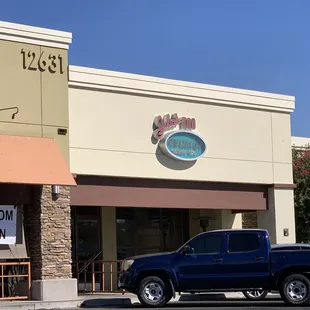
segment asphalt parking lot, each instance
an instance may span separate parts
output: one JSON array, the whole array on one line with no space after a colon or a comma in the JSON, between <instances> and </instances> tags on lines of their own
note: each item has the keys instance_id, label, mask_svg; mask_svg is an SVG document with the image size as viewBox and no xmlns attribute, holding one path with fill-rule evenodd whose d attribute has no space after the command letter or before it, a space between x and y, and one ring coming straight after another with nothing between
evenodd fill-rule
<instances>
[{"instance_id":1,"label":"asphalt parking lot","mask_svg":"<svg viewBox=\"0 0 310 310\"><path fill-rule=\"evenodd\" d=\"M310 307L294 307L286 306L282 301L276 300L264 300L266 301L258 302L236 301L205 302L201 303L201 302L186 303L180 302L171 303L160 309L174 310L187 309L194 309L198 310L202 309L213 310L225 310L234 309L251 310L255 309L258 310L287 309L307 309ZM148 310L151 308L145 308L139 304L123 307L114 307L95 308L98 309L131 309ZM80 307L75 309L81 309Z\"/></svg>"},{"instance_id":2,"label":"asphalt parking lot","mask_svg":"<svg viewBox=\"0 0 310 310\"><path fill-rule=\"evenodd\" d=\"M267 310L276 309L307 309L310 307L294 307L288 306L282 301L278 298L272 298L268 297L263 301L250 302L246 300L242 299L237 300L235 299L228 300L210 301L204 301L184 302L178 301L167 304L164 308L159 308L162 309L172 310L187 309L194 309L201 310L199 309L217 310L240 309L245 310L252 309L250 310L257 309ZM95 308L98 309L129 309L146 310L151 308L144 308L141 304L137 303L133 303L132 305L123 306L119 307L111 307ZM84 309L91 308L89 307L85 307Z\"/></svg>"}]
</instances>

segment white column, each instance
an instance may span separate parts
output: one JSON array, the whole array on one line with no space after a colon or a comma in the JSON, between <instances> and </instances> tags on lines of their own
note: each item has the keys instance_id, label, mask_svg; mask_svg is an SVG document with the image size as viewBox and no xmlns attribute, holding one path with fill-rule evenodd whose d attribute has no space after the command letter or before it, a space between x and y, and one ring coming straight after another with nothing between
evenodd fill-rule
<instances>
[{"instance_id":1,"label":"white column","mask_svg":"<svg viewBox=\"0 0 310 310\"><path fill-rule=\"evenodd\" d=\"M221 211L217 211L216 224L216 228L219 229L242 229L242 215L241 213L237 213L237 214L231 212L231 210L219 210Z\"/></svg>"},{"instance_id":2,"label":"white column","mask_svg":"<svg viewBox=\"0 0 310 310\"><path fill-rule=\"evenodd\" d=\"M198 219L200 216L200 210L194 209L196 210L189 210L189 237L191 238L195 236L201 232L200 225L200 223Z\"/></svg>"},{"instance_id":3,"label":"white column","mask_svg":"<svg viewBox=\"0 0 310 310\"><path fill-rule=\"evenodd\" d=\"M269 188L268 193L268 211L258 211L257 214L258 228L267 229L270 235L271 244L295 243L295 224L294 201L294 194L293 189L289 188ZM288 236L284 236L284 230L288 228Z\"/></svg>"},{"instance_id":4,"label":"white column","mask_svg":"<svg viewBox=\"0 0 310 310\"><path fill-rule=\"evenodd\" d=\"M116 207L101 207L101 221L102 241L103 261L115 261L117 258L117 251L116 228ZM117 265L116 263L111 264L107 262L104 266L106 273L104 273L105 278L104 279L104 285L106 290L109 290L111 287L111 280L109 272L112 265L112 271L116 271ZM113 289L117 288L117 277L116 272L113 276Z\"/></svg>"}]
</instances>

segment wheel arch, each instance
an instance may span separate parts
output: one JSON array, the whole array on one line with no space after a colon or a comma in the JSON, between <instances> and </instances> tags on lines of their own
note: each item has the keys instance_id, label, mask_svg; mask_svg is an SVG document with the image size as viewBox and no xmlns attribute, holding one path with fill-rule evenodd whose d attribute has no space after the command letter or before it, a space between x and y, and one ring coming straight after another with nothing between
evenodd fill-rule
<instances>
[{"instance_id":1,"label":"wheel arch","mask_svg":"<svg viewBox=\"0 0 310 310\"><path fill-rule=\"evenodd\" d=\"M294 266L288 267L282 270L277 279L276 283L277 287L280 287L281 284L284 279L288 276L292 274L301 274L305 276L310 280L310 266L304 265L300 265L302 266Z\"/></svg>"},{"instance_id":2,"label":"wheel arch","mask_svg":"<svg viewBox=\"0 0 310 310\"><path fill-rule=\"evenodd\" d=\"M175 286L173 282L173 278L172 277L167 270L163 269L151 269L149 270L144 270L140 272L137 276L135 280L135 287L138 288L140 283L142 280L143 279L149 276L155 276L160 278L168 284L171 290L173 297L175 297Z\"/></svg>"}]
</instances>

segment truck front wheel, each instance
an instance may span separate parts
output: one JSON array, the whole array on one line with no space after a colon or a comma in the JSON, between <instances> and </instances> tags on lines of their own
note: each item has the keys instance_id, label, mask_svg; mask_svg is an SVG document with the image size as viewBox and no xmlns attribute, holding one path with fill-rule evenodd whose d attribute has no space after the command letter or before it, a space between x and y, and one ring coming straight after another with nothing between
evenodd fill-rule
<instances>
[{"instance_id":1,"label":"truck front wheel","mask_svg":"<svg viewBox=\"0 0 310 310\"><path fill-rule=\"evenodd\" d=\"M253 290L249 291L244 291L242 292L246 299L251 300L261 300L265 299L268 294L268 291L262 290Z\"/></svg>"},{"instance_id":2,"label":"truck front wheel","mask_svg":"<svg viewBox=\"0 0 310 310\"><path fill-rule=\"evenodd\" d=\"M160 278L155 276L149 276L142 279L140 283L137 296L141 304L150 307L161 307L165 305L171 298L170 290L169 288L169 284L164 281Z\"/></svg>"},{"instance_id":3,"label":"truck front wheel","mask_svg":"<svg viewBox=\"0 0 310 310\"><path fill-rule=\"evenodd\" d=\"M296 305L300 306L309 304L310 302L310 282L307 277L306 277L301 274L293 274L288 276L283 280L280 293L285 302L292 305Z\"/></svg>"}]
</instances>

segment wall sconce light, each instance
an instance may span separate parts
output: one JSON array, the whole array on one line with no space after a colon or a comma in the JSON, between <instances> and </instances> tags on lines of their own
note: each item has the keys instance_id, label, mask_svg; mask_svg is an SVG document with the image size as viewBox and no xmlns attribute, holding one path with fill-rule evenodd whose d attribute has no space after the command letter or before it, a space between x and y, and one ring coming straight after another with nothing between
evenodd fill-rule
<instances>
[{"instance_id":1,"label":"wall sconce light","mask_svg":"<svg viewBox=\"0 0 310 310\"><path fill-rule=\"evenodd\" d=\"M290 236L289 235L289 229L288 228L284 228L283 231L283 235L286 237Z\"/></svg>"},{"instance_id":2,"label":"wall sconce light","mask_svg":"<svg viewBox=\"0 0 310 310\"><path fill-rule=\"evenodd\" d=\"M52 194L53 198L57 199L59 198L60 190L60 186L58 185L52 185Z\"/></svg>"}]
</instances>

